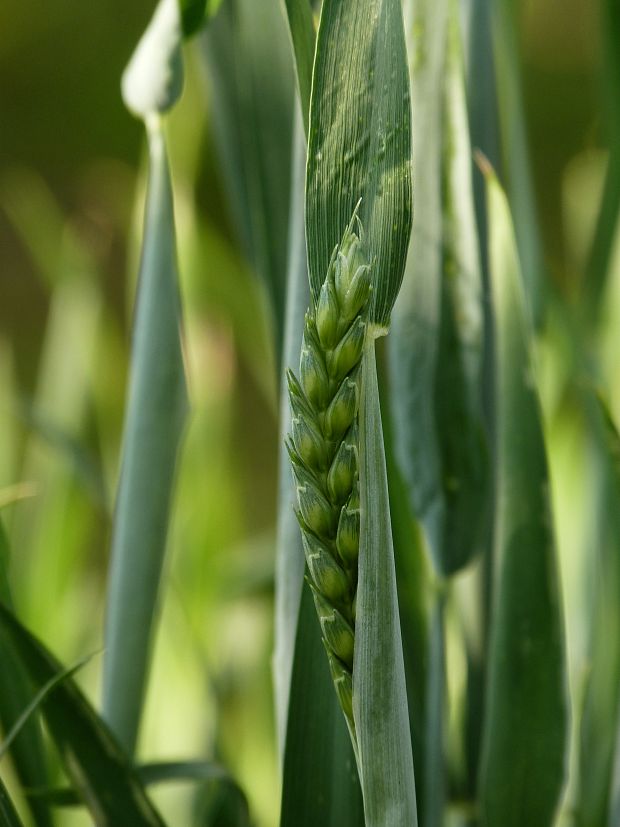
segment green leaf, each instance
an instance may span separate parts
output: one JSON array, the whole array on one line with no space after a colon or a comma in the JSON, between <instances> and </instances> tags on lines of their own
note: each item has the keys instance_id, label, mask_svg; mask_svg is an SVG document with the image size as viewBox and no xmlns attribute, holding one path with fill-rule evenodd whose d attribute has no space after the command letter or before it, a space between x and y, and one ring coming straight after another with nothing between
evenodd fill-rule
<instances>
[{"instance_id":1,"label":"green leaf","mask_svg":"<svg viewBox=\"0 0 620 827\"><path fill-rule=\"evenodd\" d=\"M178 0L159 0L156 10L131 59L123 75L122 82L123 99L129 110L139 117L145 119L162 113L171 108L181 95L183 84L183 66L181 50L181 20Z\"/></svg>"},{"instance_id":2,"label":"green leaf","mask_svg":"<svg viewBox=\"0 0 620 827\"><path fill-rule=\"evenodd\" d=\"M612 780L617 734L620 729L620 639L609 631L620 628L620 473L620 436L614 424L610 413L602 399L590 397L586 400L590 408L593 431L593 451L598 467L594 547L597 576L595 586L590 644L591 667L586 681L581 721L579 759L579 784L577 804L578 823L587 827L604 824L611 804ZM618 822L610 820L610 827Z\"/></svg>"},{"instance_id":3,"label":"green leaf","mask_svg":"<svg viewBox=\"0 0 620 827\"><path fill-rule=\"evenodd\" d=\"M283 371L280 388L279 467L275 586L275 636L273 667L277 730L280 756L284 757L289 700L299 613L305 566L305 561L298 522L293 509L296 499L288 452L285 447L285 439L291 431L291 412L285 375ZM303 127L298 113L295 120L295 128L291 214L289 222L289 245L287 291L283 362L285 368L298 369L305 314L309 300L304 222L304 184L306 157L306 149Z\"/></svg>"},{"instance_id":4,"label":"green leaf","mask_svg":"<svg viewBox=\"0 0 620 827\"><path fill-rule=\"evenodd\" d=\"M32 687L12 644L0 634L0 661L3 673L11 679L0 679L0 721L4 733L8 735L19 721L21 713L32 697ZM11 746L11 754L20 783L25 787L49 783L45 750L39 721L36 717L27 721L22 725ZM12 609L12 604L8 577L9 565L9 543L2 523L0 520L0 605ZM46 805L35 803L30 806L38 827L48 827L52 823Z\"/></svg>"},{"instance_id":5,"label":"green leaf","mask_svg":"<svg viewBox=\"0 0 620 827\"><path fill-rule=\"evenodd\" d=\"M4 784L0 776L0 827L23 827L21 820L20 820Z\"/></svg>"},{"instance_id":6,"label":"green leaf","mask_svg":"<svg viewBox=\"0 0 620 827\"><path fill-rule=\"evenodd\" d=\"M123 455L112 538L112 556L106 619L103 698L104 716L131 755L135 746L145 685L165 547L177 452L187 408L187 400L179 332L180 316L172 196L164 138L159 128L149 129L150 168L145 219L145 230L135 315L131 369L123 441Z\"/></svg>"},{"instance_id":7,"label":"green leaf","mask_svg":"<svg viewBox=\"0 0 620 827\"><path fill-rule=\"evenodd\" d=\"M343 715L338 703L321 639L320 628L309 586L304 582L297 628L284 761L282 803L280 827L365 827L360 789L352 746Z\"/></svg>"},{"instance_id":8,"label":"green leaf","mask_svg":"<svg viewBox=\"0 0 620 827\"><path fill-rule=\"evenodd\" d=\"M298 88L305 132L308 135L309 115L312 79L312 74L316 37L311 4L309 0L284 0L292 43L295 59L295 63Z\"/></svg>"},{"instance_id":9,"label":"green leaf","mask_svg":"<svg viewBox=\"0 0 620 827\"><path fill-rule=\"evenodd\" d=\"M189 37L196 33L202 26L206 19L211 16L217 11L222 0L178 0L180 7L182 29L184 37Z\"/></svg>"},{"instance_id":10,"label":"green leaf","mask_svg":"<svg viewBox=\"0 0 620 827\"><path fill-rule=\"evenodd\" d=\"M341 238L360 199L359 214L373 258L373 291L370 320L381 328L388 328L392 308L400 287L411 226L410 100L401 6L400 0L323 0L313 73L306 187L306 228L311 292L316 303L334 249Z\"/></svg>"},{"instance_id":11,"label":"green leaf","mask_svg":"<svg viewBox=\"0 0 620 827\"><path fill-rule=\"evenodd\" d=\"M95 712L72 679L68 678L59 684L40 704L51 735L61 755L66 771L88 807L98 827L111 827L130 823L136 827L163 827L163 822L146 796L126 757L108 729ZM32 635L4 608L0 606L0 636L14 646L24 667L35 686L42 687L62 671L62 667Z\"/></svg>"},{"instance_id":12,"label":"green leaf","mask_svg":"<svg viewBox=\"0 0 620 827\"><path fill-rule=\"evenodd\" d=\"M414 774L395 571L383 436L377 380L374 341L370 340L364 352L360 409L360 456L359 461L361 514L360 543L353 674L353 708L359 755L366 827L399 827L417 824Z\"/></svg>"},{"instance_id":13,"label":"green leaf","mask_svg":"<svg viewBox=\"0 0 620 827\"><path fill-rule=\"evenodd\" d=\"M507 199L488 164L484 164L487 183L488 212L490 219L490 258L496 331L497 457L496 590L492 618L488 688L480 784L480 796L485 826L549 827L555 811L564 777L566 737L566 695L563 629L548 488L548 470L530 352L530 329L516 246Z\"/></svg>"},{"instance_id":14,"label":"green leaf","mask_svg":"<svg viewBox=\"0 0 620 827\"><path fill-rule=\"evenodd\" d=\"M286 24L278 0L227 0L206 31L202 41L207 70L209 98L215 140L220 158L222 174L235 228L241 240L247 257L266 289L270 302L277 357L276 362L279 371L283 344L286 292L287 252L294 92L294 70Z\"/></svg>"}]
</instances>

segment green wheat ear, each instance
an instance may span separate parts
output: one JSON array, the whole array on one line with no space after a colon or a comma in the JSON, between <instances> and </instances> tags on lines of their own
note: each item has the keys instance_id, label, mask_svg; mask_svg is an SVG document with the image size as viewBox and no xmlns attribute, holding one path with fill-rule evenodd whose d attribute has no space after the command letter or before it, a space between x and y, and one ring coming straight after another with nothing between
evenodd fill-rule
<instances>
[{"instance_id":1,"label":"green wheat ear","mask_svg":"<svg viewBox=\"0 0 620 827\"><path fill-rule=\"evenodd\" d=\"M297 490L297 510L310 582L338 698L353 735L352 683L355 631L355 605L359 548L360 514L358 463L359 442L358 417L361 377L361 362L367 331L367 310L371 287L370 268L364 245L361 222L355 213L333 255L315 307L306 314L298 380L290 370L287 375L292 417L292 432L287 443Z\"/></svg>"}]
</instances>

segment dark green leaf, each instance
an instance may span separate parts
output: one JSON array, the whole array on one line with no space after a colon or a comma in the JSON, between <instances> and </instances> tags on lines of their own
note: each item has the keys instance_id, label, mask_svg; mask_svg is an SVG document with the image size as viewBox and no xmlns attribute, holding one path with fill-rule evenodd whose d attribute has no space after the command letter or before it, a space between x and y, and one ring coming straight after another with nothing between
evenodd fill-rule
<instances>
[{"instance_id":1,"label":"dark green leaf","mask_svg":"<svg viewBox=\"0 0 620 827\"><path fill-rule=\"evenodd\" d=\"M490 221L490 258L497 338L496 371L498 462L497 524L496 536L497 582L492 619L489 673L480 790L484 824L490 827L549 827L557 804L565 773L566 721L566 696L563 629L549 498L547 465L530 351L530 330L516 247L507 199L487 163L486 167L488 210Z\"/></svg>"},{"instance_id":2,"label":"dark green leaf","mask_svg":"<svg viewBox=\"0 0 620 827\"><path fill-rule=\"evenodd\" d=\"M316 303L333 251L343 234L360 199L359 215L365 231L373 263L373 288L371 321L381 328L388 328L392 308L401 284L411 225L411 182L410 99L401 5L400 0L323 0L313 74L306 188L306 227L311 292Z\"/></svg>"},{"instance_id":3,"label":"dark green leaf","mask_svg":"<svg viewBox=\"0 0 620 827\"><path fill-rule=\"evenodd\" d=\"M112 556L106 620L106 651L104 661L104 715L130 755L135 746L144 692L162 568L178 447L186 415L187 401L179 330L180 318L172 196L164 138L159 128L149 129L150 170L145 219L145 229L134 325L132 360L123 441L123 458L112 537Z\"/></svg>"},{"instance_id":4,"label":"dark green leaf","mask_svg":"<svg viewBox=\"0 0 620 827\"><path fill-rule=\"evenodd\" d=\"M34 690L24 670L13 645L4 636L0 634L0 661L3 677L0 677L0 723L5 734L9 734L31 699ZM20 783L25 787L48 783L46 757L39 719L35 716L24 724L11 747L11 754ZM10 609L12 605L8 579L9 563L9 543L2 523L0 520L0 604ZM30 806L38 827L48 827L52 823L47 808L44 804L35 803Z\"/></svg>"},{"instance_id":5,"label":"dark green leaf","mask_svg":"<svg viewBox=\"0 0 620 827\"><path fill-rule=\"evenodd\" d=\"M52 737L59 751L68 774L90 811L98 827L117 827L122 824L130 824L136 827L163 827L163 822L148 799L126 757L105 724L101 720L71 678L62 682L43 700L41 708ZM24 629L8 610L0 607L0 635L14 646L22 664L36 687L41 687L63 670L61 666L29 632Z\"/></svg>"},{"instance_id":6,"label":"dark green leaf","mask_svg":"<svg viewBox=\"0 0 620 827\"><path fill-rule=\"evenodd\" d=\"M296 638L284 762L282 804L280 827L364 827L362 802L354 755L344 717L338 704L321 638L320 628L309 586L304 582Z\"/></svg>"},{"instance_id":7,"label":"dark green leaf","mask_svg":"<svg viewBox=\"0 0 620 827\"><path fill-rule=\"evenodd\" d=\"M206 18L214 14L217 10L222 0L179 0L181 14L182 28L184 37L189 37L198 31L202 26Z\"/></svg>"}]
</instances>

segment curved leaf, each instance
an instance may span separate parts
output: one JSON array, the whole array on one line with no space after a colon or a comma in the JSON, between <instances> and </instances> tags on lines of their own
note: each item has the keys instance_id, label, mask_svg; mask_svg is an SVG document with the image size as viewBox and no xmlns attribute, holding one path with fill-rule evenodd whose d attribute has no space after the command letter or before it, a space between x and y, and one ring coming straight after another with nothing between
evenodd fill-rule
<instances>
[{"instance_id":1,"label":"curved leaf","mask_svg":"<svg viewBox=\"0 0 620 827\"><path fill-rule=\"evenodd\" d=\"M22 823L18 816L13 804L0 776L0 827L23 827Z\"/></svg>"},{"instance_id":2,"label":"curved leaf","mask_svg":"<svg viewBox=\"0 0 620 827\"><path fill-rule=\"evenodd\" d=\"M41 705L49 730L62 758L66 771L88 807L98 827L117 827L121 824L131 824L137 827L163 827L163 822L146 795L127 759L109 730L88 702L72 679L67 678L45 697ZM0 606L0 635L14 646L22 664L35 686L42 687L63 671L61 666L33 636L4 608Z\"/></svg>"},{"instance_id":3,"label":"curved leaf","mask_svg":"<svg viewBox=\"0 0 620 827\"><path fill-rule=\"evenodd\" d=\"M547 462L529 350L529 327L517 252L507 199L487 163L485 169L490 227L490 258L497 341L496 372L498 461L496 542L497 582L491 625L490 656L480 789L483 823L489 827L549 827L558 802L565 769L566 723L566 697L563 629L549 497Z\"/></svg>"},{"instance_id":4,"label":"curved leaf","mask_svg":"<svg viewBox=\"0 0 620 827\"><path fill-rule=\"evenodd\" d=\"M388 328L392 308L400 287L411 226L410 103L406 56L400 0L323 0L313 73L306 187L306 229L311 292L316 303L334 249L341 238L360 199L359 216L366 232L368 245L373 255L373 294L370 318L378 327Z\"/></svg>"},{"instance_id":5,"label":"curved leaf","mask_svg":"<svg viewBox=\"0 0 620 827\"><path fill-rule=\"evenodd\" d=\"M306 135L308 134L309 114L312 78L312 74L316 37L311 4L310 0L284 0L295 58L296 71L301 108Z\"/></svg>"}]
</instances>

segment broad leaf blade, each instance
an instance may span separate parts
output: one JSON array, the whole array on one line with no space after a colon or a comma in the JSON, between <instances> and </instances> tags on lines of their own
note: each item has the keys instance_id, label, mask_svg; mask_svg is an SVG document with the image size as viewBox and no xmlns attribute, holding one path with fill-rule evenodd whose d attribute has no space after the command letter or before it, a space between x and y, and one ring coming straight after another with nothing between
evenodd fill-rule
<instances>
[{"instance_id":1,"label":"broad leaf blade","mask_svg":"<svg viewBox=\"0 0 620 827\"><path fill-rule=\"evenodd\" d=\"M353 706L364 800L366 827L399 827L417 824L414 774L394 560L383 436L377 380L374 341L369 341L363 357L363 383L360 407L360 483L361 517L353 680Z\"/></svg>"},{"instance_id":2,"label":"broad leaf blade","mask_svg":"<svg viewBox=\"0 0 620 827\"><path fill-rule=\"evenodd\" d=\"M187 400L179 331L180 313L171 186L163 134L159 128L149 130L150 171L145 220L145 230L134 326L134 339L123 443L123 458L112 537L112 557L106 621L106 656L104 660L104 715L130 754L135 746L144 692L162 568L178 447L186 414Z\"/></svg>"},{"instance_id":3,"label":"broad leaf blade","mask_svg":"<svg viewBox=\"0 0 620 827\"><path fill-rule=\"evenodd\" d=\"M306 188L306 227L311 292L316 303L333 251L343 234L360 199L359 213L373 257L373 291L370 320L380 327L388 328L392 308L400 287L411 225L410 116L409 87L400 0L323 0L313 74Z\"/></svg>"},{"instance_id":4,"label":"broad leaf blade","mask_svg":"<svg viewBox=\"0 0 620 827\"><path fill-rule=\"evenodd\" d=\"M480 794L484 823L489 827L548 826L553 819L564 777L566 734L566 697L563 630L548 489L548 473L542 430L529 350L529 331L525 300L508 203L490 167L486 170L490 241L490 258L497 338L496 373L498 452L498 484L496 537L497 579L492 626L483 754L480 781Z\"/></svg>"},{"instance_id":5,"label":"broad leaf blade","mask_svg":"<svg viewBox=\"0 0 620 827\"><path fill-rule=\"evenodd\" d=\"M130 823L136 827L163 827L163 822L147 798L127 759L110 732L70 678L56 687L44 700L41 707L53 739L61 755L67 772L89 808L98 827L109 827ZM0 607L0 635L14 646L23 665L35 686L43 686L62 670L61 666L30 633L26 631L6 609Z\"/></svg>"},{"instance_id":6,"label":"broad leaf blade","mask_svg":"<svg viewBox=\"0 0 620 827\"><path fill-rule=\"evenodd\" d=\"M284 763L282 809L280 827L365 827L360 789L352 746L343 715L337 701L321 637L320 628L309 587L304 584L298 621Z\"/></svg>"}]
</instances>

